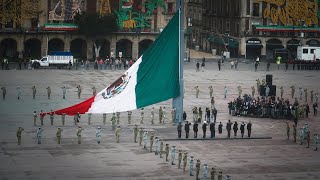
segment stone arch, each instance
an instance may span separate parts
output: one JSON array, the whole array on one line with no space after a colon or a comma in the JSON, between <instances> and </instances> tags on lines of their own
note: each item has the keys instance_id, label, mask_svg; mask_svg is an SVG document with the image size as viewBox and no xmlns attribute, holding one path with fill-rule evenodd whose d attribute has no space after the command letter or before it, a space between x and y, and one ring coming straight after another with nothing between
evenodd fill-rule
<instances>
[{"instance_id":1,"label":"stone arch","mask_svg":"<svg viewBox=\"0 0 320 180\"><path fill-rule=\"evenodd\" d=\"M87 57L87 42L84 40L80 38L75 38L77 39L73 39L70 43L70 51L72 54L74 58L86 59Z\"/></svg>"},{"instance_id":2,"label":"stone arch","mask_svg":"<svg viewBox=\"0 0 320 180\"><path fill-rule=\"evenodd\" d=\"M256 59L256 58L261 56L261 48L263 48L262 41L258 38L250 38L246 40L246 58L249 59Z\"/></svg>"},{"instance_id":3,"label":"stone arch","mask_svg":"<svg viewBox=\"0 0 320 180\"><path fill-rule=\"evenodd\" d=\"M97 46L101 46L98 57L106 58L108 55L110 58L110 41L106 39L96 39L95 42ZM97 58L96 57L96 54L94 44L93 47L93 52L92 50L93 54L93 59Z\"/></svg>"},{"instance_id":4,"label":"stone arch","mask_svg":"<svg viewBox=\"0 0 320 180\"><path fill-rule=\"evenodd\" d=\"M115 56L117 57L119 56L119 52L122 52L122 57L125 58L132 58L132 48L133 42L127 39L119 39L121 40L117 41L116 46L116 52Z\"/></svg>"},{"instance_id":5,"label":"stone arch","mask_svg":"<svg viewBox=\"0 0 320 180\"><path fill-rule=\"evenodd\" d=\"M275 60L274 54L275 50L279 49L283 49L284 48L283 43L282 41L276 38L271 38L273 39L268 39L266 42L266 59Z\"/></svg>"},{"instance_id":6,"label":"stone arch","mask_svg":"<svg viewBox=\"0 0 320 180\"><path fill-rule=\"evenodd\" d=\"M289 52L289 59L295 59L297 54L297 47L300 46L301 42L300 44L300 40L296 39L292 39L288 40L286 44L288 52Z\"/></svg>"},{"instance_id":7,"label":"stone arch","mask_svg":"<svg viewBox=\"0 0 320 180\"><path fill-rule=\"evenodd\" d=\"M24 50L23 57L28 58L34 59L38 59L41 58L41 41L39 39L35 38L31 38L27 40L24 43Z\"/></svg>"},{"instance_id":8,"label":"stone arch","mask_svg":"<svg viewBox=\"0 0 320 180\"><path fill-rule=\"evenodd\" d=\"M307 41L306 44L306 45L314 47L320 47L320 41L316 39L311 39Z\"/></svg>"},{"instance_id":9,"label":"stone arch","mask_svg":"<svg viewBox=\"0 0 320 180\"><path fill-rule=\"evenodd\" d=\"M14 59L12 58L18 58L18 54L19 55L17 51L17 41L15 39L11 38L5 38L7 39L3 39L0 44L0 57L10 58Z\"/></svg>"},{"instance_id":10,"label":"stone arch","mask_svg":"<svg viewBox=\"0 0 320 180\"><path fill-rule=\"evenodd\" d=\"M65 45L64 41L58 38L54 38L50 40L49 39L48 46L48 53L58 51L64 51L64 43Z\"/></svg>"},{"instance_id":11,"label":"stone arch","mask_svg":"<svg viewBox=\"0 0 320 180\"><path fill-rule=\"evenodd\" d=\"M149 39L145 39L139 42L138 55L139 57L150 47L153 42L153 40Z\"/></svg>"}]
</instances>

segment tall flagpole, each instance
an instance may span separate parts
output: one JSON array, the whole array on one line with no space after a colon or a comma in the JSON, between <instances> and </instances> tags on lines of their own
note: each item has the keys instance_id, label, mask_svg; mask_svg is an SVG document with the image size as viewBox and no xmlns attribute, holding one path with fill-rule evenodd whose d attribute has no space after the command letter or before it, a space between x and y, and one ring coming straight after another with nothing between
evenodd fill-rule
<instances>
[{"instance_id":1,"label":"tall flagpole","mask_svg":"<svg viewBox=\"0 0 320 180\"><path fill-rule=\"evenodd\" d=\"M174 98L172 104L173 108L176 108L176 116L175 123L182 122L183 107L184 89L183 69L184 57L184 0L176 0L176 11L179 11L179 78L180 90L180 94L178 97Z\"/></svg>"}]
</instances>

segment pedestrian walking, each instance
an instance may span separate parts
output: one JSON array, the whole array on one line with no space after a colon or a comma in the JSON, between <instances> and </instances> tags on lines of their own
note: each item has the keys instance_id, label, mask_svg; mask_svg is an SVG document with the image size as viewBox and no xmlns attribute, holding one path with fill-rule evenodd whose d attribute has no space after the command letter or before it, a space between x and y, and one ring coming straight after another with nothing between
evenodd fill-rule
<instances>
[{"instance_id":1,"label":"pedestrian walking","mask_svg":"<svg viewBox=\"0 0 320 180\"><path fill-rule=\"evenodd\" d=\"M178 153L178 169L181 169L182 153L182 150L179 150Z\"/></svg>"},{"instance_id":2,"label":"pedestrian walking","mask_svg":"<svg viewBox=\"0 0 320 180\"><path fill-rule=\"evenodd\" d=\"M236 121L233 125L234 136L236 137L237 135L238 127L238 123Z\"/></svg>"},{"instance_id":3,"label":"pedestrian walking","mask_svg":"<svg viewBox=\"0 0 320 180\"><path fill-rule=\"evenodd\" d=\"M41 145L41 141L43 129L40 127L39 127L36 133L36 137L39 145L40 143Z\"/></svg>"},{"instance_id":4,"label":"pedestrian walking","mask_svg":"<svg viewBox=\"0 0 320 180\"><path fill-rule=\"evenodd\" d=\"M210 125L211 138L214 138L215 136L215 124L213 121Z\"/></svg>"},{"instance_id":5,"label":"pedestrian walking","mask_svg":"<svg viewBox=\"0 0 320 180\"><path fill-rule=\"evenodd\" d=\"M138 127L137 124L135 124L134 129L134 142L137 143Z\"/></svg>"},{"instance_id":6,"label":"pedestrian walking","mask_svg":"<svg viewBox=\"0 0 320 180\"><path fill-rule=\"evenodd\" d=\"M37 111L34 111L33 118L34 122L34 126L36 126L36 123L38 115L36 112Z\"/></svg>"},{"instance_id":7,"label":"pedestrian walking","mask_svg":"<svg viewBox=\"0 0 320 180\"><path fill-rule=\"evenodd\" d=\"M77 90L78 98L79 100L82 92L82 89L80 85L77 85Z\"/></svg>"},{"instance_id":8,"label":"pedestrian walking","mask_svg":"<svg viewBox=\"0 0 320 180\"><path fill-rule=\"evenodd\" d=\"M251 136L252 124L250 120L249 123L247 125L248 136L250 139Z\"/></svg>"},{"instance_id":9,"label":"pedestrian walking","mask_svg":"<svg viewBox=\"0 0 320 180\"><path fill-rule=\"evenodd\" d=\"M101 127L97 127L96 132L96 139L98 144L100 144L101 143L102 131Z\"/></svg>"},{"instance_id":10,"label":"pedestrian walking","mask_svg":"<svg viewBox=\"0 0 320 180\"><path fill-rule=\"evenodd\" d=\"M215 124L217 117L217 109L215 107L212 109L213 121Z\"/></svg>"},{"instance_id":11,"label":"pedestrian walking","mask_svg":"<svg viewBox=\"0 0 320 180\"><path fill-rule=\"evenodd\" d=\"M150 152L153 152L153 148L154 136L154 132L151 132L150 139L149 143L150 141Z\"/></svg>"},{"instance_id":12,"label":"pedestrian walking","mask_svg":"<svg viewBox=\"0 0 320 180\"><path fill-rule=\"evenodd\" d=\"M228 133L228 138L230 138L231 130L232 124L230 120L228 120L228 122L226 126L226 129Z\"/></svg>"},{"instance_id":13,"label":"pedestrian walking","mask_svg":"<svg viewBox=\"0 0 320 180\"><path fill-rule=\"evenodd\" d=\"M178 134L178 138L181 138L182 126L181 122L180 122L177 127Z\"/></svg>"},{"instance_id":14,"label":"pedestrian walking","mask_svg":"<svg viewBox=\"0 0 320 180\"><path fill-rule=\"evenodd\" d=\"M62 87L63 99L67 98L66 97L66 87L64 86Z\"/></svg>"},{"instance_id":15,"label":"pedestrian walking","mask_svg":"<svg viewBox=\"0 0 320 180\"><path fill-rule=\"evenodd\" d=\"M213 96L213 87L211 86L209 86L209 92L210 100Z\"/></svg>"},{"instance_id":16,"label":"pedestrian walking","mask_svg":"<svg viewBox=\"0 0 320 180\"><path fill-rule=\"evenodd\" d=\"M198 86L195 86L196 96L196 98L199 98L199 93L200 91Z\"/></svg>"},{"instance_id":17,"label":"pedestrian walking","mask_svg":"<svg viewBox=\"0 0 320 180\"><path fill-rule=\"evenodd\" d=\"M193 171L194 161L193 156L190 156L189 167L189 175L192 176L193 176Z\"/></svg>"},{"instance_id":18,"label":"pedestrian walking","mask_svg":"<svg viewBox=\"0 0 320 180\"><path fill-rule=\"evenodd\" d=\"M207 164L204 164L203 169L203 180L207 180L208 174L208 168Z\"/></svg>"},{"instance_id":19,"label":"pedestrian walking","mask_svg":"<svg viewBox=\"0 0 320 180\"><path fill-rule=\"evenodd\" d=\"M307 148L311 147L310 146L310 138L311 140L310 135L310 131L307 131L306 137L307 143Z\"/></svg>"},{"instance_id":20,"label":"pedestrian walking","mask_svg":"<svg viewBox=\"0 0 320 180\"><path fill-rule=\"evenodd\" d=\"M227 86L224 86L224 99L228 98L227 97L228 90Z\"/></svg>"},{"instance_id":21,"label":"pedestrian walking","mask_svg":"<svg viewBox=\"0 0 320 180\"><path fill-rule=\"evenodd\" d=\"M47 95L48 99L50 99L51 93L51 89L49 85L46 89L47 89Z\"/></svg>"},{"instance_id":22,"label":"pedestrian walking","mask_svg":"<svg viewBox=\"0 0 320 180\"><path fill-rule=\"evenodd\" d=\"M166 158L166 162L170 161L169 160L168 158L169 154L169 144L166 144L165 151Z\"/></svg>"},{"instance_id":23,"label":"pedestrian walking","mask_svg":"<svg viewBox=\"0 0 320 180\"><path fill-rule=\"evenodd\" d=\"M17 89L17 99L20 100L21 99L22 91L20 87L21 86L17 86L16 91Z\"/></svg>"},{"instance_id":24,"label":"pedestrian walking","mask_svg":"<svg viewBox=\"0 0 320 180\"><path fill-rule=\"evenodd\" d=\"M115 130L116 142L116 143L120 143L120 135L121 129L119 125Z\"/></svg>"},{"instance_id":25,"label":"pedestrian walking","mask_svg":"<svg viewBox=\"0 0 320 180\"><path fill-rule=\"evenodd\" d=\"M313 143L314 141L314 147L315 145L314 151L318 151L319 139L319 138L318 134L314 134Z\"/></svg>"},{"instance_id":26,"label":"pedestrian walking","mask_svg":"<svg viewBox=\"0 0 320 180\"><path fill-rule=\"evenodd\" d=\"M57 140L57 144L60 144L61 143L62 133L63 130L60 128L58 128L56 134Z\"/></svg>"},{"instance_id":27,"label":"pedestrian walking","mask_svg":"<svg viewBox=\"0 0 320 180\"><path fill-rule=\"evenodd\" d=\"M76 130L77 140L78 138L78 144L81 144L81 134L83 129L79 126Z\"/></svg>"},{"instance_id":28,"label":"pedestrian walking","mask_svg":"<svg viewBox=\"0 0 320 180\"><path fill-rule=\"evenodd\" d=\"M25 130L21 127L19 127L16 133L17 139L18 139L17 144L20 145L21 145L22 131L23 131Z\"/></svg>"},{"instance_id":29,"label":"pedestrian walking","mask_svg":"<svg viewBox=\"0 0 320 180\"><path fill-rule=\"evenodd\" d=\"M1 87L3 100L5 100L6 96L6 87Z\"/></svg>"},{"instance_id":30,"label":"pedestrian walking","mask_svg":"<svg viewBox=\"0 0 320 180\"><path fill-rule=\"evenodd\" d=\"M35 99L36 95L36 93L37 91L35 86L32 86L32 91L33 99Z\"/></svg>"},{"instance_id":31,"label":"pedestrian walking","mask_svg":"<svg viewBox=\"0 0 320 180\"><path fill-rule=\"evenodd\" d=\"M203 134L203 138L206 138L206 134L207 124L205 120L202 126Z\"/></svg>"},{"instance_id":32,"label":"pedestrian walking","mask_svg":"<svg viewBox=\"0 0 320 180\"><path fill-rule=\"evenodd\" d=\"M290 125L288 121L286 123L287 139L288 140L289 140L290 134Z\"/></svg>"},{"instance_id":33,"label":"pedestrian walking","mask_svg":"<svg viewBox=\"0 0 320 180\"><path fill-rule=\"evenodd\" d=\"M184 152L183 157L183 161L182 159L183 163L183 172L185 172L187 164L187 152Z\"/></svg>"},{"instance_id":34,"label":"pedestrian walking","mask_svg":"<svg viewBox=\"0 0 320 180\"><path fill-rule=\"evenodd\" d=\"M221 122L220 122L218 126L218 133L221 134L222 134L222 128L223 126Z\"/></svg>"}]
</instances>

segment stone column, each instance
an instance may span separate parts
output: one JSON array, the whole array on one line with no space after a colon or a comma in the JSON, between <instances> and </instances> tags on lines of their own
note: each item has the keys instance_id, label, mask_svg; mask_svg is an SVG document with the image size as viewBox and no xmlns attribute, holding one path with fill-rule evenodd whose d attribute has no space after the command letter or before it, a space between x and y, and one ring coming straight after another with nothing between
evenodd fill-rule
<instances>
[{"instance_id":1,"label":"stone column","mask_svg":"<svg viewBox=\"0 0 320 180\"><path fill-rule=\"evenodd\" d=\"M139 44L138 41L140 40L136 39L135 39L132 44L132 57L138 59L139 57L138 58L139 53L138 55L139 48Z\"/></svg>"},{"instance_id":2,"label":"stone column","mask_svg":"<svg viewBox=\"0 0 320 180\"><path fill-rule=\"evenodd\" d=\"M262 38L261 41L262 46L263 46L261 50L261 55L262 57L266 57L266 40L267 42L266 38Z\"/></svg>"},{"instance_id":3,"label":"stone column","mask_svg":"<svg viewBox=\"0 0 320 180\"><path fill-rule=\"evenodd\" d=\"M22 37L18 36L17 40L16 38L17 42L17 51L19 54L19 56L17 57L22 58L22 52L24 49L24 41Z\"/></svg>"},{"instance_id":4,"label":"stone column","mask_svg":"<svg viewBox=\"0 0 320 180\"><path fill-rule=\"evenodd\" d=\"M91 59L95 60L93 56L93 39L90 38L90 40L88 37L87 42L87 59L91 60Z\"/></svg>"},{"instance_id":5,"label":"stone column","mask_svg":"<svg viewBox=\"0 0 320 180\"><path fill-rule=\"evenodd\" d=\"M241 57L245 57L246 59L246 39L247 38L243 37L240 39L239 52Z\"/></svg>"},{"instance_id":6,"label":"stone column","mask_svg":"<svg viewBox=\"0 0 320 180\"><path fill-rule=\"evenodd\" d=\"M110 44L110 56L112 56L112 53L114 57L118 56L116 54L116 48L117 38L114 36L112 36Z\"/></svg>"}]
</instances>

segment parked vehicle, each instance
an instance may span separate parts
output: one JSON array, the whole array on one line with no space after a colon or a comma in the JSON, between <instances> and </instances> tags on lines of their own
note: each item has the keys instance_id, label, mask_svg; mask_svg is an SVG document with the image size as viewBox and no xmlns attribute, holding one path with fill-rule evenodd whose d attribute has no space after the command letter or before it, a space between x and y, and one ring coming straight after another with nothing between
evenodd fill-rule
<instances>
[{"instance_id":1,"label":"parked vehicle","mask_svg":"<svg viewBox=\"0 0 320 180\"><path fill-rule=\"evenodd\" d=\"M46 56L43 57L39 60L35 59L36 60L31 60L32 64L34 68L46 67L50 67L55 66L59 68L67 67L69 66L69 62L71 62L71 65L73 65L73 57L71 53L72 52L51 52Z\"/></svg>"},{"instance_id":2,"label":"parked vehicle","mask_svg":"<svg viewBox=\"0 0 320 180\"><path fill-rule=\"evenodd\" d=\"M320 60L320 47L301 46L300 46L298 47L297 48L297 59L304 60Z\"/></svg>"}]
</instances>

